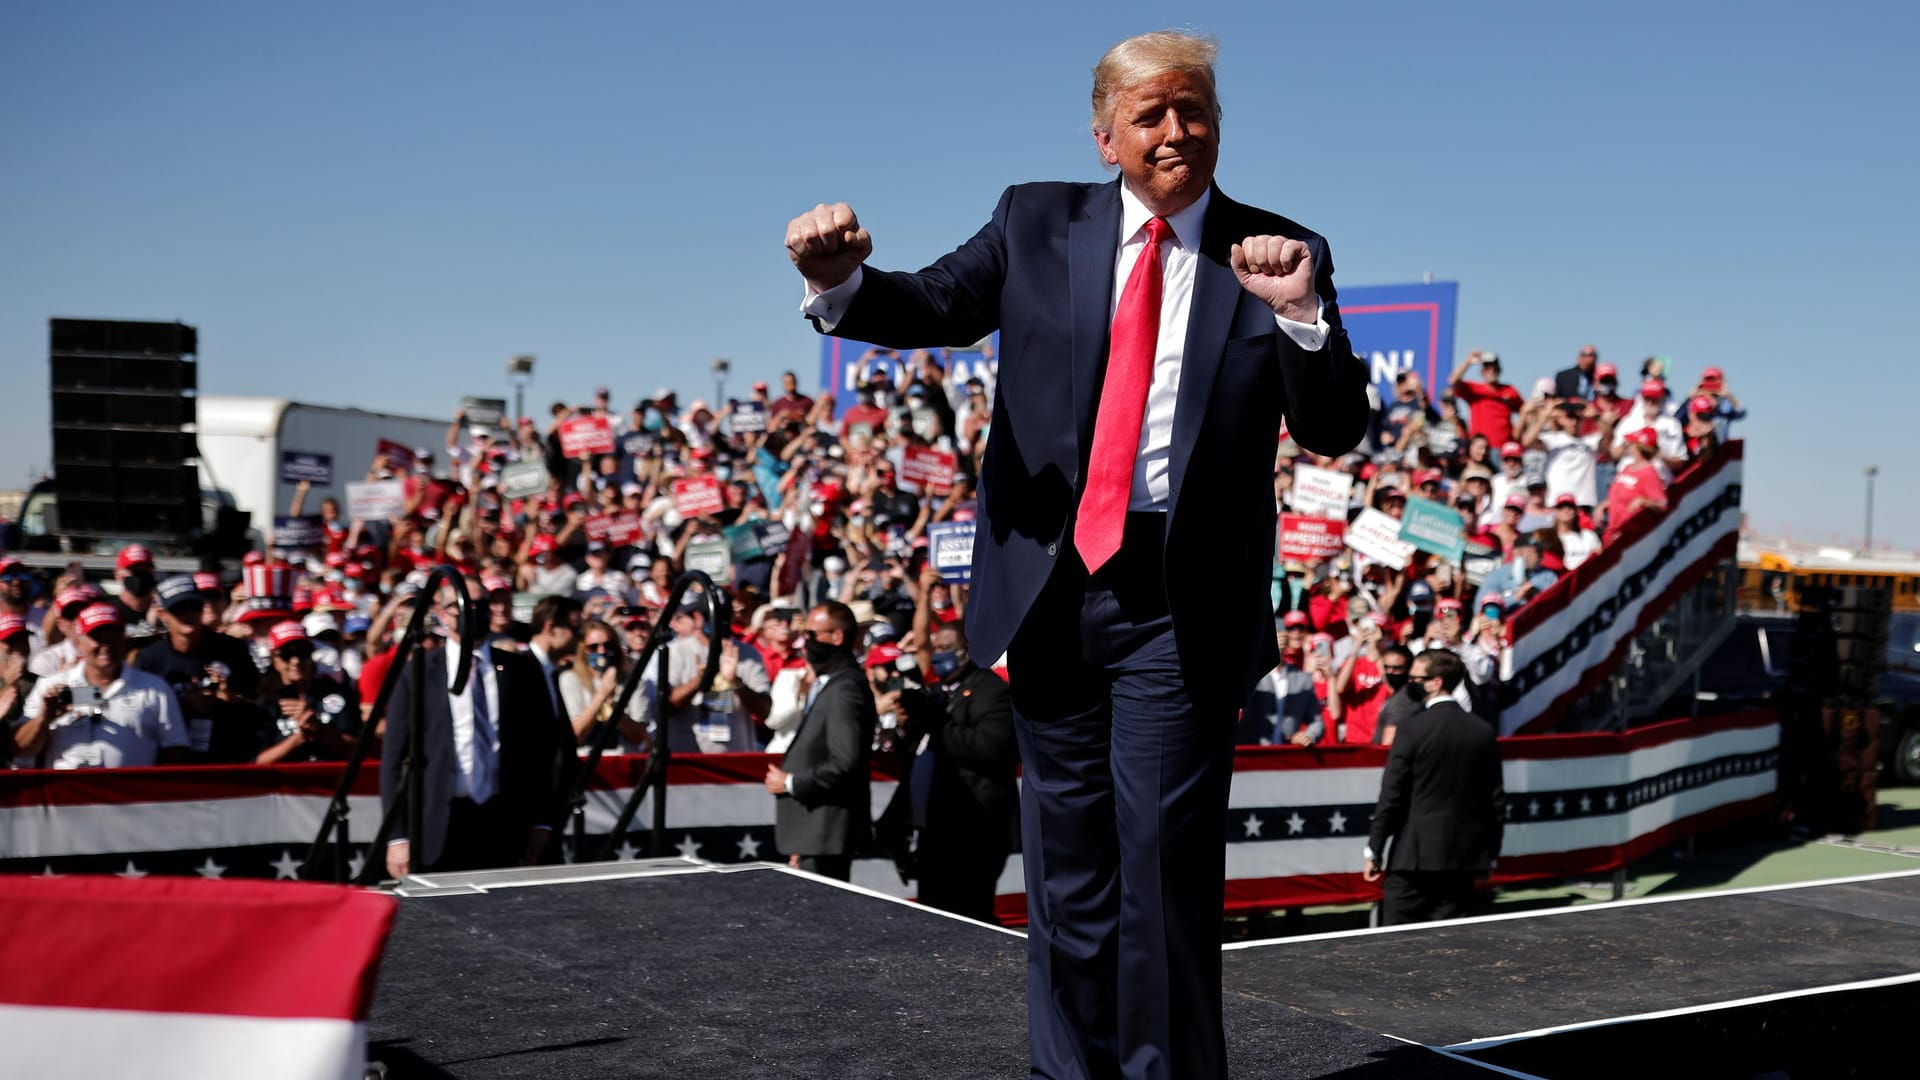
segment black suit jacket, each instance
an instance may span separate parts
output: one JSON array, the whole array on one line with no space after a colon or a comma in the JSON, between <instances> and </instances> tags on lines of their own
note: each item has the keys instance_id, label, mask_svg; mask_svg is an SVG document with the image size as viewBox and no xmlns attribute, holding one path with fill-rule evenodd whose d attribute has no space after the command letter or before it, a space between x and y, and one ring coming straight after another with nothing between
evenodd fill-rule
<instances>
[{"instance_id":1,"label":"black suit jacket","mask_svg":"<svg viewBox=\"0 0 1920 1080\"><path fill-rule=\"evenodd\" d=\"M1012 847L1017 837L1017 748L1014 733L1010 687L997 675L970 663L952 676L944 708L931 716L928 730L934 753L931 789L927 806L928 830L946 833L950 841Z\"/></svg>"},{"instance_id":2,"label":"black suit jacket","mask_svg":"<svg viewBox=\"0 0 1920 1080\"><path fill-rule=\"evenodd\" d=\"M819 855L851 855L870 847L872 837L870 771L871 749L878 720L872 691L859 667L851 663L832 673L806 712L782 760L782 770L793 775L793 794L776 797L776 846L782 854Z\"/></svg>"},{"instance_id":3,"label":"black suit jacket","mask_svg":"<svg viewBox=\"0 0 1920 1080\"><path fill-rule=\"evenodd\" d=\"M1577 365L1556 373L1554 396L1561 398L1571 398L1588 399L1592 397L1594 386L1594 380L1590 374L1583 373Z\"/></svg>"},{"instance_id":4,"label":"black suit jacket","mask_svg":"<svg viewBox=\"0 0 1920 1080\"><path fill-rule=\"evenodd\" d=\"M499 699L490 704L501 742L495 799L502 800L505 822L517 834L536 825L561 828L563 783L574 762L572 731L554 709L539 663L527 654L490 649ZM447 674L449 655L458 653L451 645L416 655L403 672L388 705L387 724L381 755L381 789L383 808L390 807L410 738L414 679L425 678L423 836L415 842L411 857L416 870L431 869L444 851L456 769ZM408 839L408 820L403 806L390 839Z\"/></svg>"},{"instance_id":5,"label":"black suit jacket","mask_svg":"<svg viewBox=\"0 0 1920 1080\"><path fill-rule=\"evenodd\" d=\"M1322 454L1344 454L1362 441L1368 420L1367 369L1355 356L1337 309L1330 253L1325 239L1285 217L1235 202L1215 188L1203 224L1171 449L1165 572L1178 651L1195 696L1233 707L1278 660L1269 593L1276 535L1271 468L1283 416L1296 443ZM1008 188L984 228L958 249L916 274L868 270L833 333L891 347L971 344L998 328L1001 352L991 431L979 483L979 509L967 620L973 655L1001 656L1061 559L1075 559L1072 534L1106 363L1122 209L1118 180L1107 184L1037 183ZM1251 235L1276 234L1308 243L1330 337L1321 350L1307 353L1279 329L1271 309L1242 290L1228 264L1231 245Z\"/></svg>"},{"instance_id":6,"label":"black suit jacket","mask_svg":"<svg viewBox=\"0 0 1920 1080\"><path fill-rule=\"evenodd\" d=\"M1499 854L1504 824L1504 791L1498 746L1493 727L1449 699L1412 715L1400 724L1388 758L1368 843L1378 860L1390 837L1394 841L1385 868L1397 871L1478 871L1487 869Z\"/></svg>"}]
</instances>

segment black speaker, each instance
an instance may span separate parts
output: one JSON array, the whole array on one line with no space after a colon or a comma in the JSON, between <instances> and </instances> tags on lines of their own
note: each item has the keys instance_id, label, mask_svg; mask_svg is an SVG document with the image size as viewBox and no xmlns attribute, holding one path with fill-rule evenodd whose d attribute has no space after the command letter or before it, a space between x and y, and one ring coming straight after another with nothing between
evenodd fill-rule
<instances>
[{"instance_id":1,"label":"black speaker","mask_svg":"<svg viewBox=\"0 0 1920 1080\"><path fill-rule=\"evenodd\" d=\"M197 329L183 324L53 318L49 334L51 410L57 531L65 535L141 539L184 545L203 529L194 427L197 421Z\"/></svg>"}]
</instances>

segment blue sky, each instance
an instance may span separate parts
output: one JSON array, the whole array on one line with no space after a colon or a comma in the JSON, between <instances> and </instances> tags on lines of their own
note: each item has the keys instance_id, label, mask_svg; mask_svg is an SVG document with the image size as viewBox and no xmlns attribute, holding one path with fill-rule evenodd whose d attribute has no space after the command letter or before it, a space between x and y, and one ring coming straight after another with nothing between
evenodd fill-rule
<instances>
[{"instance_id":1,"label":"blue sky","mask_svg":"<svg viewBox=\"0 0 1920 1080\"><path fill-rule=\"evenodd\" d=\"M1624 366L1664 353L1684 378L1719 363L1750 412L1746 508L1757 529L1858 542L1865 464L1881 465L1876 538L1920 548L1913 437L1920 379L1908 367L1917 225L1911 44L1920 24L1912 5L1660 4L1236 4L1102 5L1097 19L1036 3L976 3L924 15L908 4L553 5L557 14L511 5L17 3L0 8L0 349L13 391L0 400L0 487L19 485L47 457L46 318L55 315L183 320L201 327L202 389L445 415L462 394L501 394L509 354L539 355L530 402L583 398L603 382L624 402L665 384L704 395L712 357L732 358L735 388L788 367L813 372L818 346L795 310L800 286L779 245L786 220L819 200L846 199L875 234L877 265L917 267L971 235L1009 182L1104 177L1086 131L1088 68L1119 37L1173 23L1215 33L1222 42L1223 190L1301 220L1331 239L1342 284L1459 280L1458 349L1496 348L1516 384L1566 365L1587 340Z\"/></svg>"}]
</instances>

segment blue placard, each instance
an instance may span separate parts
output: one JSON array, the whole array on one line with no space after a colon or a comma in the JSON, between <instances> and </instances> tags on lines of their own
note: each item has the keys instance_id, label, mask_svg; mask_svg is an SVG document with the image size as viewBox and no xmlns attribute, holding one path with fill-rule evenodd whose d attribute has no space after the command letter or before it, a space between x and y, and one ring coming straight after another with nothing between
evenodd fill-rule
<instances>
[{"instance_id":1,"label":"blue placard","mask_svg":"<svg viewBox=\"0 0 1920 1080\"><path fill-rule=\"evenodd\" d=\"M930 524L927 528L929 560L945 581L964 584L970 581L976 523L970 522L944 522Z\"/></svg>"},{"instance_id":2,"label":"blue placard","mask_svg":"<svg viewBox=\"0 0 1920 1080\"><path fill-rule=\"evenodd\" d=\"M1403 371L1417 371L1432 397L1449 381L1453 365L1453 341L1459 284L1447 282L1432 284L1340 287L1337 304L1355 350L1368 363L1372 380L1385 402L1393 399L1393 380Z\"/></svg>"},{"instance_id":3,"label":"blue placard","mask_svg":"<svg viewBox=\"0 0 1920 1080\"><path fill-rule=\"evenodd\" d=\"M318 515L286 516L276 514L273 518L273 547L280 550L324 549L326 545L326 535L322 517Z\"/></svg>"},{"instance_id":4,"label":"blue placard","mask_svg":"<svg viewBox=\"0 0 1920 1080\"><path fill-rule=\"evenodd\" d=\"M831 393L836 403L836 416L855 403L857 387L877 374L884 375L890 384L903 390L906 384L901 377L916 349L890 350L862 342L822 335L819 384ZM999 333L992 334L996 359L988 360L981 351L950 349L946 381L949 386L961 385L977 374L985 376L997 372Z\"/></svg>"},{"instance_id":5,"label":"blue placard","mask_svg":"<svg viewBox=\"0 0 1920 1080\"><path fill-rule=\"evenodd\" d=\"M1399 535L1399 539L1418 549L1434 554L1454 564L1462 563L1465 548L1464 519L1460 513L1437 502L1421 497L1406 499Z\"/></svg>"},{"instance_id":6,"label":"blue placard","mask_svg":"<svg viewBox=\"0 0 1920 1080\"><path fill-rule=\"evenodd\" d=\"M328 454L294 451L281 451L281 480L285 483L297 483L305 481L312 485L323 486L331 485L333 481L333 458Z\"/></svg>"}]
</instances>

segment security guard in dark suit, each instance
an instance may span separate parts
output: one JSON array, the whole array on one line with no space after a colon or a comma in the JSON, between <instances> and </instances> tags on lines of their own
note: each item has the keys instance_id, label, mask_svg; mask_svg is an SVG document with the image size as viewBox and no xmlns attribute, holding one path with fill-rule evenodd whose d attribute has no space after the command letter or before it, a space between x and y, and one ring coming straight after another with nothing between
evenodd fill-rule
<instances>
[{"instance_id":1,"label":"security guard in dark suit","mask_svg":"<svg viewBox=\"0 0 1920 1080\"><path fill-rule=\"evenodd\" d=\"M1421 653L1412 660L1408 688L1428 704L1400 724L1390 752L1364 858L1363 879L1379 882L1385 853L1384 922L1388 925L1457 917L1471 912L1476 880L1490 868L1501 850L1505 800L1500 756L1493 726L1463 709L1450 696L1465 676L1464 664L1453 652L1436 648Z\"/></svg>"},{"instance_id":2,"label":"security guard in dark suit","mask_svg":"<svg viewBox=\"0 0 1920 1080\"><path fill-rule=\"evenodd\" d=\"M912 754L909 781L914 823L918 838L914 859L920 903L985 922L995 923L996 884L1018 837L1017 745L1014 737L1011 692L1003 679L973 663L960 622L938 624L921 635L925 664L938 681L916 701L905 699L908 724L905 741Z\"/></svg>"}]
</instances>

